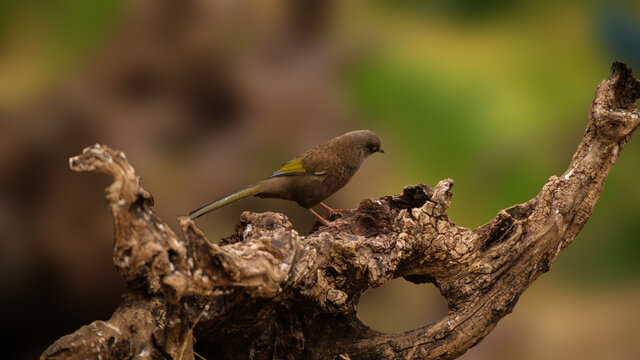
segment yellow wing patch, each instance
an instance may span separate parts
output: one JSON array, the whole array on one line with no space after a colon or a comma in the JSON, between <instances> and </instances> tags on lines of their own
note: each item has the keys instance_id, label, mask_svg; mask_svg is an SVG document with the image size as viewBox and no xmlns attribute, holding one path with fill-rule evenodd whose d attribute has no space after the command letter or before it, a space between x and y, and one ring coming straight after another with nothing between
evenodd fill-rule
<instances>
[{"instance_id":1,"label":"yellow wing patch","mask_svg":"<svg viewBox=\"0 0 640 360\"><path fill-rule=\"evenodd\" d=\"M307 174L307 170L302 166L302 162L299 158L295 158L285 163L276 171L269 176L269 178L280 176L302 175Z\"/></svg>"}]
</instances>

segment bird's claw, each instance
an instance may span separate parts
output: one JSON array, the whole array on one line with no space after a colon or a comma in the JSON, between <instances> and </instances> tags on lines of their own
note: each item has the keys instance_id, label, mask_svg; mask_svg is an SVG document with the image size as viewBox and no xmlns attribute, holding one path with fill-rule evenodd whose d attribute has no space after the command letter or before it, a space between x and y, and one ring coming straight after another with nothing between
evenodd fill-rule
<instances>
[{"instance_id":1,"label":"bird's claw","mask_svg":"<svg viewBox=\"0 0 640 360\"><path fill-rule=\"evenodd\" d=\"M327 217L331 217L334 215L340 214L341 213L353 211L350 209L334 209L328 206L321 202L319 205L324 208L327 212L328 213Z\"/></svg>"}]
</instances>

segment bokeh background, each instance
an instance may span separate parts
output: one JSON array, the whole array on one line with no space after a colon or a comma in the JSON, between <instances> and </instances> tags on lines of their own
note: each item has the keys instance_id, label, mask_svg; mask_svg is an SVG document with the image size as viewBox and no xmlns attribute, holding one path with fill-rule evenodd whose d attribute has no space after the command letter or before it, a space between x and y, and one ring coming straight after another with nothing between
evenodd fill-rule
<instances>
[{"instance_id":1,"label":"bokeh background","mask_svg":"<svg viewBox=\"0 0 640 360\"><path fill-rule=\"evenodd\" d=\"M176 218L206 202L262 178L292 156L324 140L354 129L369 128L380 135L386 154L370 158L349 185L326 202L335 207L355 207L362 199L399 193L405 185L421 182L433 185L447 176L457 181L450 216L460 226L475 227L488 221L501 209L534 197L549 176L563 173L581 137L596 85L607 76L612 60L624 61L640 73L640 3L634 0L603 1L555 0L236 0L143 0L132 2L119 0L0 1L0 298L5 359L34 359L55 339L97 319L109 319L125 286L111 263L112 223L101 192L109 180L102 175L72 173L67 159L96 141L124 151L156 201L154 210L176 230ZM638 185L640 141L632 138L610 174L601 199L588 224L545 274L523 295L515 308L485 340L465 354L461 359L640 359L640 189ZM398 279L365 294L359 308L359 318L375 329L388 332L408 330L439 318L447 311L443 300L432 285L417 286ZM283 211L301 233L309 232L314 218L291 202L249 198L197 220L212 240L231 234L241 211Z\"/></svg>"}]
</instances>

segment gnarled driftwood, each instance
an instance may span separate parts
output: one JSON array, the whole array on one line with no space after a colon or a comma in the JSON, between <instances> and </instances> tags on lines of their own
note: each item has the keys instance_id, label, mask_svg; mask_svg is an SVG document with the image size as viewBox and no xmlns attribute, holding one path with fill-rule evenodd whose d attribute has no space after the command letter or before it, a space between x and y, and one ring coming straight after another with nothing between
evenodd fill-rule
<instances>
[{"instance_id":1,"label":"gnarled driftwood","mask_svg":"<svg viewBox=\"0 0 640 360\"><path fill-rule=\"evenodd\" d=\"M553 261L584 226L600 196L608 172L639 123L635 101L640 95L640 82L624 64L614 63L610 78L599 85L590 111L587 129L568 170L561 177L551 176L535 199L503 210L488 223L473 230L454 225L446 214L452 195L453 180L441 180L434 189L424 185L405 187L404 194L364 200L357 209L335 220L331 227L320 227L304 237L295 232L284 214L244 212L234 234L218 245L211 243L188 217L179 218L185 239L181 239L151 211L152 196L140 186L138 178L123 153L98 144L85 149L82 154L69 159L72 170L102 172L114 177L105 194L115 222L114 263L129 286L119 307L108 321L97 321L59 339L43 353L42 358L155 358L194 359L193 346L197 339L199 352L208 359L428 359L457 357L485 337L514 306L519 297L538 276L549 270ZM355 312L361 293L399 276L416 283L434 282L448 302L449 314L439 321L408 332L389 334L377 332L360 323Z\"/></svg>"}]
</instances>

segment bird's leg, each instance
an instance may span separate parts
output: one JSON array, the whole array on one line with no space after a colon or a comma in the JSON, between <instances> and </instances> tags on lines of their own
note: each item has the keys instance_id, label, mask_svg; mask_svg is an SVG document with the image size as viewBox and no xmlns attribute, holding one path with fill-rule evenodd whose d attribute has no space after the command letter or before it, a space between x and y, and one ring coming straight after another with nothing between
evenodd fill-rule
<instances>
[{"instance_id":1,"label":"bird's leg","mask_svg":"<svg viewBox=\"0 0 640 360\"><path fill-rule=\"evenodd\" d=\"M311 208L306 209L317 218L323 225L328 226L329 226L329 223L322 217L316 212Z\"/></svg>"},{"instance_id":2,"label":"bird's leg","mask_svg":"<svg viewBox=\"0 0 640 360\"><path fill-rule=\"evenodd\" d=\"M351 209L334 209L321 202L318 204L325 209L328 213L328 216L331 216L338 213L347 212L351 211Z\"/></svg>"}]
</instances>

